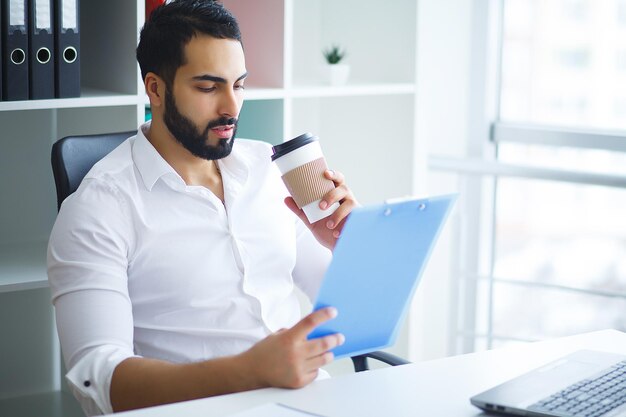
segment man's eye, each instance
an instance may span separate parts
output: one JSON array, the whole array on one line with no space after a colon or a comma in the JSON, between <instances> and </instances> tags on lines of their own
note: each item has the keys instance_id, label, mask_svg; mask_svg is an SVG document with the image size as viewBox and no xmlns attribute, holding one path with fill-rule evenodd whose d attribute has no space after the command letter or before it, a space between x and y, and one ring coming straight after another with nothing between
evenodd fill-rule
<instances>
[{"instance_id":1,"label":"man's eye","mask_svg":"<svg viewBox=\"0 0 626 417\"><path fill-rule=\"evenodd\" d=\"M214 87L198 87L199 90L203 92L211 92L215 91L216 88Z\"/></svg>"},{"instance_id":2,"label":"man's eye","mask_svg":"<svg viewBox=\"0 0 626 417\"><path fill-rule=\"evenodd\" d=\"M236 90L241 90L245 89L244 85L242 84L238 85L235 85L234 88Z\"/></svg>"}]
</instances>

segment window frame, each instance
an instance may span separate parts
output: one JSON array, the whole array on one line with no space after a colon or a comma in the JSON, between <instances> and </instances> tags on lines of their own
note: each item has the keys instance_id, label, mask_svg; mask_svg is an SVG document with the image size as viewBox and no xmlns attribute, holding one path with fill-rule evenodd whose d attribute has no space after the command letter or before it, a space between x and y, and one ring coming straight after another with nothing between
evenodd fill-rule
<instances>
[{"instance_id":1,"label":"window frame","mask_svg":"<svg viewBox=\"0 0 626 417\"><path fill-rule=\"evenodd\" d=\"M498 145L508 142L585 149L597 149L615 152L626 152L626 131L605 130L506 122L500 119L500 107L504 21L503 10L505 0L489 1L480 1L474 11L473 20L471 73L469 100L476 105L469 105L467 151L465 157L454 157L430 154L428 158L428 170L434 172L457 173L460 192L466 197L462 207L464 223L459 234L460 252L464 254L463 259L450 261L458 263L452 269L458 271L457 284L463 289L454 288L456 302L452 301L449 307L451 320L449 334L455 335L450 353L463 353L475 351L479 337L487 340L487 348L492 348L494 340L503 340L501 336L493 333L493 285L497 282L510 282L505 277L494 277L495 248L496 200L499 178L510 177L560 182L571 184L598 185L626 190L626 175L612 174L602 174L580 170L555 169L501 162L497 161ZM486 283L488 290L488 320L486 333L477 333L477 296L480 283ZM598 296L597 291L559 286L561 290ZM480 259L487 258L489 264L487 275L480 270ZM546 287L540 283L514 281L516 285ZM606 294L602 296L626 297L626 294ZM491 185L484 186L484 179L491 179Z\"/></svg>"}]
</instances>

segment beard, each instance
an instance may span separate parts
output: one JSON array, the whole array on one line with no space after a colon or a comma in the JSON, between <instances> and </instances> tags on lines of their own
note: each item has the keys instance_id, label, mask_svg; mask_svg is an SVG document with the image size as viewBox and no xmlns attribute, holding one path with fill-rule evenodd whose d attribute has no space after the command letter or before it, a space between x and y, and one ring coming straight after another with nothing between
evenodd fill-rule
<instances>
[{"instance_id":1,"label":"beard","mask_svg":"<svg viewBox=\"0 0 626 417\"><path fill-rule=\"evenodd\" d=\"M172 93L167 89L165 93L165 101L164 122L167 127L173 136L184 148L197 157L209 160L215 160L223 158L227 156L231 153L235 138L238 120L234 118L223 117L210 121L202 132L198 130L192 121L188 118L181 114L177 107ZM208 136L210 129L225 125L234 125L232 138L226 139L219 139L217 145L211 145L207 143Z\"/></svg>"}]
</instances>

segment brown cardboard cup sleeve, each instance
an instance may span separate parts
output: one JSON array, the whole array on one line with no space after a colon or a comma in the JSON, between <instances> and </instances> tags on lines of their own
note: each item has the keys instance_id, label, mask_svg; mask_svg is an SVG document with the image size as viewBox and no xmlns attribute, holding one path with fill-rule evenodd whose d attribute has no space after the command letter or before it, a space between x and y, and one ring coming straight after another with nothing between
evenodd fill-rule
<instances>
[{"instance_id":1,"label":"brown cardboard cup sleeve","mask_svg":"<svg viewBox=\"0 0 626 417\"><path fill-rule=\"evenodd\" d=\"M301 208L317 200L319 200L327 193L335 188L333 181L326 179L323 174L327 169L326 160L322 157L304 164L284 174L282 178L288 190L294 199L298 207Z\"/></svg>"}]
</instances>

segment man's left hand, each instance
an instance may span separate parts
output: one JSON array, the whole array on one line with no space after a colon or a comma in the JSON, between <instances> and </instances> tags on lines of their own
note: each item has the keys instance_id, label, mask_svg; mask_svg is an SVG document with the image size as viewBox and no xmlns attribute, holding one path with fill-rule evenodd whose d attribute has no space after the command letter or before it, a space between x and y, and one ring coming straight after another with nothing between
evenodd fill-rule
<instances>
[{"instance_id":1,"label":"man's left hand","mask_svg":"<svg viewBox=\"0 0 626 417\"><path fill-rule=\"evenodd\" d=\"M334 181L335 188L324 195L319 204L321 209L324 210L328 207L336 202L340 203L339 208L331 215L312 224L308 220L303 210L299 208L291 196L285 199L286 205L305 223L319 242L330 250L334 249L336 242L340 235L346 220L350 212L359 205L350 189L345 184L345 178L339 171L328 170L324 172L325 178Z\"/></svg>"}]
</instances>

